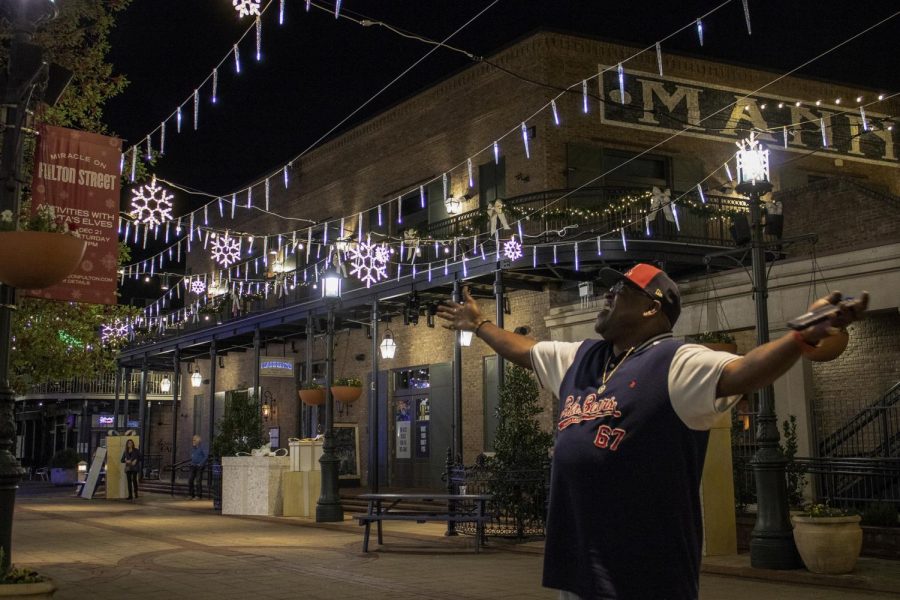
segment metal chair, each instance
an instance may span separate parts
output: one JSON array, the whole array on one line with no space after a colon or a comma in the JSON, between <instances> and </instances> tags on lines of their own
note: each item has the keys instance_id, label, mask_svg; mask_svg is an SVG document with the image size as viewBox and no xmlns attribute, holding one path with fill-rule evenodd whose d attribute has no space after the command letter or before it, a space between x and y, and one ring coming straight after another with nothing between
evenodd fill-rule
<instances>
[{"instance_id":1,"label":"metal chair","mask_svg":"<svg viewBox=\"0 0 900 600\"><path fill-rule=\"evenodd\" d=\"M32 480L36 477L43 481L49 481L49 467L43 467L34 470L32 474Z\"/></svg>"}]
</instances>

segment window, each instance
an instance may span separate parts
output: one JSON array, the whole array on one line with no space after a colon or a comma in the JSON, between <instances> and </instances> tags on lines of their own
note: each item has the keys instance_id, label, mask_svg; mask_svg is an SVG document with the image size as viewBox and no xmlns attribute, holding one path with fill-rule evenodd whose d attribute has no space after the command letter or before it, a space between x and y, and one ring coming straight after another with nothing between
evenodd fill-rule
<instances>
[{"instance_id":1,"label":"window","mask_svg":"<svg viewBox=\"0 0 900 600\"><path fill-rule=\"evenodd\" d=\"M591 187L611 186L632 187L647 187L651 186L670 187L671 172L669 158L656 155L646 155L638 156L637 153L575 144L569 144L567 148L567 163L568 187L573 188L585 185Z\"/></svg>"}]
</instances>

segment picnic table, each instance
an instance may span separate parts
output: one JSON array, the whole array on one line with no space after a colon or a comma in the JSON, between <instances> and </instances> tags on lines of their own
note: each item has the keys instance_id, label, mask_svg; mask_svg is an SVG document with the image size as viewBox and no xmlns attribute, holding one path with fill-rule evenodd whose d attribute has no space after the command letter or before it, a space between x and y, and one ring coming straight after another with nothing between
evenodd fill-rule
<instances>
[{"instance_id":1,"label":"picnic table","mask_svg":"<svg viewBox=\"0 0 900 600\"><path fill-rule=\"evenodd\" d=\"M368 512L363 515L356 515L360 525L365 527L363 545L363 551L367 553L371 523L377 522L378 545L383 544L382 529L382 522L388 520L414 521L418 523L429 521L464 522L476 522L476 552L480 552L484 530L484 525L491 517L486 512L486 503L493 498L491 494L403 493L387 493L383 494L363 494L358 497L368 502ZM416 502L424 504L434 504L426 509L397 509L400 502Z\"/></svg>"}]
</instances>

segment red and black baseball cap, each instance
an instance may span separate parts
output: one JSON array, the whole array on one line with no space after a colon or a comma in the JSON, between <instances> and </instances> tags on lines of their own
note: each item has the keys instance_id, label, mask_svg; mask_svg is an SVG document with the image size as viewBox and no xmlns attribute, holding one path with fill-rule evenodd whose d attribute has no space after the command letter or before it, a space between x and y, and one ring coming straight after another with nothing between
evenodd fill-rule
<instances>
[{"instance_id":1,"label":"red and black baseball cap","mask_svg":"<svg viewBox=\"0 0 900 600\"><path fill-rule=\"evenodd\" d=\"M603 287L611 287L616 283L621 281L643 292L652 298L660 302L663 312L673 327L681 312L681 306L680 293L678 287L665 272L652 265L644 263L639 263L623 274L611 268L604 268L599 273L599 279Z\"/></svg>"}]
</instances>

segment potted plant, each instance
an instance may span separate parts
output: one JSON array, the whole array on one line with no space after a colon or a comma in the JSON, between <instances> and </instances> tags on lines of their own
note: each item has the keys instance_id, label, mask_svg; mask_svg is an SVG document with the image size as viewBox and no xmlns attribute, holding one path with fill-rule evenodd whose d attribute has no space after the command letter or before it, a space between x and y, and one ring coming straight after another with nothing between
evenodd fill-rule
<instances>
[{"instance_id":1,"label":"potted plant","mask_svg":"<svg viewBox=\"0 0 900 600\"><path fill-rule=\"evenodd\" d=\"M56 284L72 273L80 265L87 243L79 238L76 229L56 214L52 206L42 205L32 214L29 203L24 203L17 219L10 209L0 212L0 281L15 288L26 289L42 289Z\"/></svg>"},{"instance_id":2,"label":"potted plant","mask_svg":"<svg viewBox=\"0 0 900 600\"><path fill-rule=\"evenodd\" d=\"M826 574L839 574L848 573L853 570L861 551L863 534L860 524L861 517L843 509L832 507L827 504L810 504L805 507L803 512L792 517L794 526L793 535L798 550L806 568L811 572Z\"/></svg>"},{"instance_id":3,"label":"potted plant","mask_svg":"<svg viewBox=\"0 0 900 600\"><path fill-rule=\"evenodd\" d=\"M360 397L362 389L362 384L360 379L356 378L337 378L334 382L331 387L332 394L335 400L344 403L352 403Z\"/></svg>"},{"instance_id":4,"label":"potted plant","mask_svg":"<svg viewBox=\"0 0 900 600\"><path fill-rule=\"evenodd\" d=\"M52 597L56 589L55 585L47 578L29 569L16 568L12 565L3 568L4 551L0 547L0 598L10 598L34 600L48 599Z\"/></svg>"},{"instance_id":5,"label":"potted plant","mask_svg":"<svg viewBox=\"0 0 900 600\"><path fill-rule=\"evenodd\" d=\"M325 400L325 390L321 385L314 383L301 383L298 391L299 399L305 404L312 406L318 406L324 404Z\"/></svg>"},{"instance_id":6,"label":"potted plant","mask_svg":"<svg viewBox=\"0 0 900 600\"><path fill-rule=\"evenodd\" d=\"M50 461L51 474L51 482L55 485L65 485L74 484L77 480L77 467L81 459L78 453L73 448L65 448L54 454Z\"/></svg>"},{"instance_id":7,"label":"potted plant","mask_svg":"<svg viewBox=\"0 0 900 600\"><path fill-rule=\"evenodd\" d=\"M734 353L738 350L735 342L735 338L727 332L719 331L713 332L702 332L692 336L694 343L696 343L717 351L724 351Z\"/></svg>"}]
</instances>

